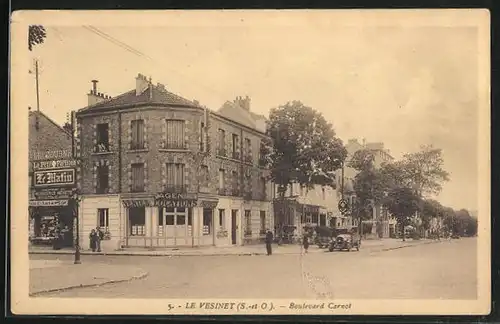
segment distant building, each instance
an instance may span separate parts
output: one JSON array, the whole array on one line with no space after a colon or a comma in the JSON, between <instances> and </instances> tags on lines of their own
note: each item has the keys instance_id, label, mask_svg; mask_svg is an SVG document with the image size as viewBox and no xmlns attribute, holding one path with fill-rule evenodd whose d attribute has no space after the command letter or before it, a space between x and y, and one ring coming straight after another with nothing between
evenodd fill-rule
<instances>
[{"instance_id":1,"label":"distant building","mask_svg":"<svg viewBox=\"0 0 500 324\"><path fill-rule=\"evenodd\" d=\"M348 166L354 155L358 151L366 149L372 151L374 155L374 163L375 167L379 167L384 163L392 161L393 159L388 150L384 148L384 143L378 142L366 142L364 139L361 143L356 139L349 139L346 145L346 149L348 154L343 172L343 180L344 186L342 189L342 170L337 170L338 185L338 189L337 193L339 197L343 196L352 206L355 200L354 185L354 180L358 171ZM373 206L372 219L363 221L363 232L369 231L371 236L388 237L395 235L396 231L396 220L381 206ZM351 215L348 222L354 226L358 226L359 221L355 215Z\"/></svg>"},{"instance_id":2,"label":"distant building","mask_svg":"<svg viewBox=\"0 0 500 324\"><path fill-rule=\"evenodd\" d=\"M282 206L278 196L277 188L274 189L275 213L285 213L283 224L276 224L277 226L281 225L296 226L296 234L301 235L303 230L304 226L327 226L341 228L348 228L347 219L342 217L338 210L338 198L336 192L336 186L323 186L317 185L309 189L297 183L294 183L289 185L284 195L285 202Z\"/></svg>"},{"instance_id":3,"label":"distant building","mask_svg":"<svg viewBox=\"0 0 500 324\"><path fill-rule=\"evenodd\" d=\"M76 113L78 123L79 151L82 163L82 201L80 205L81 237L87 238L91 229L99 226L107 232L113 245L128 247L218 246L241 245L262 239L266 229L272 226L273 218L271 186L266 180L268 171L259 164L261 142L265 137L265 118L250 112L250 98L239 97L215 112L203 107L196 101L190 101L170 92L161 84L154 84L140 73L136 79L136 87L116 97L111 97L98 92L96 80L88 96L89 105Z\"/></svg>"}]
</instances>

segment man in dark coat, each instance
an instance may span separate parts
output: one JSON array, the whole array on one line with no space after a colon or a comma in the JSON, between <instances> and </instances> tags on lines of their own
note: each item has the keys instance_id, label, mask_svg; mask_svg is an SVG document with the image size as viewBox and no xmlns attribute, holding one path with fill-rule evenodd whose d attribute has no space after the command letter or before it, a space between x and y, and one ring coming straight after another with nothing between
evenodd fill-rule
<instances>
[{"instance_id":1,"label":"man in dark coat","mask_svg":"<svg viewBox=\"0 0 500 324\"><path fill-rule=\"evenodd\" d=\"M265 242L266 244L267 255L271 255L272 253L272 247L273 235L271 231L269 229L266 234Z\"/></svg>"}]
</instances>

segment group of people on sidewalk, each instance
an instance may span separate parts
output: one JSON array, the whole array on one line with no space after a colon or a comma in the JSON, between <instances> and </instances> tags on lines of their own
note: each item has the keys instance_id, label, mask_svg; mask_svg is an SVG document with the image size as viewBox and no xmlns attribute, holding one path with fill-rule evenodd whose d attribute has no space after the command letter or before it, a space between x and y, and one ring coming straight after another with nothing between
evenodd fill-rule
<instances>
[{"instance_id":1,"label":"group of people on sidewalk","mask_svg":"<svg viewBox=\"0 0 500 324\"><path fill-rule=\"evenodd\" d=\"M269 230L268 230L266 234L265 241L266 245L267 255L272 255L272 245L274 237L273 233ZM305 233L302 238L301 244L304 249L304 253L308 253L309 243L309 233Z\"/></svg>"},{"instance_id":2,"label":"group of people on sidewalk","mask_svg":"<svg viewBox=\"0 0 500 324\"><path fill-rule=\"evenodd\" d=\"M104 234L101 230L99 226L95 228L97 229L92 229L90 235L89 233L90 245L90 249L94 252L101 252L101 242L104 238Z\"/></svg>"}]
</instances>

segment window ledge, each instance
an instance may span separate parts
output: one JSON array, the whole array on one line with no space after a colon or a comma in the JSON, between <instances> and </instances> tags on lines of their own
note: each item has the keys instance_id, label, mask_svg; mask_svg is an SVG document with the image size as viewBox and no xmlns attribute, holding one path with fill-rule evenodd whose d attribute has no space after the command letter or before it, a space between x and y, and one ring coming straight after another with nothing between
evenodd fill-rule
<instances>
[{"instance_id":1,"label":"window ledge","mask_svg":"<svg viewBox=\"0 0 500 324\"><path fill-rule=\"evenodd\" d=\"M98 156L103 155L114 154L114 152L110 151L106 152L92 152L91 155Z\"/></svg>"},{"instance_id":2,"label":"window ledge","mask_svg":"<svg viewBox=\"0 0 500 324\"><path fill-rule=\"evenodd\" d=\"M160 147L159 152L181 152L183 153L188 152L190 151L186 148L176 148L178 149L173 148L171 149L161 148Z\"/></svg>"},{"instance_id":3,"label":"window ledge","mask_svg":"<svg viewBox=\"0 0 500 324\"><path fill-rule=\"evenodd\" d=\"M146 148L143 149L131 149L127 150L127 153L142 153L147 152L150 150Z\"/></svg>"},{"instance_id":4,"label":"window ledge","mask_svg":"<svg viewBox=\"0 0 500 324\"><path fill-rule=\"evenodd\" d=\"M243 162L241 160L232 158L232 157L217 155L217 157L223 159L231 161L241 163L239 162Z\"/></svg>"}]
</instances>

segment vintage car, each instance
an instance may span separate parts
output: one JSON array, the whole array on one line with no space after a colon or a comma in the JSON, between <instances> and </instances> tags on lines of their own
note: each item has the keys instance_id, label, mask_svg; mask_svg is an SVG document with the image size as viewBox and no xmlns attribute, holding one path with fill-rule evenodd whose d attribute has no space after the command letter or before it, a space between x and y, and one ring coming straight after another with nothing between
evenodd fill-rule
<instances>
[{"instance_id":1,"label":"vintage car","mask_svg":"<svg viewBox=\"0 0 500 324\"><path fill-rule=\"evenodd\" d=\"M358 234L348 233L350 234L340 234L335 237L331 242L329 246L329 251L332 252L335 250L345 250L349 251L353 248L357 248L356 249L358 252L361 244L361 242L360 238Z\"/></svg>"},{"instance_id":2,"label":"vintage car","mask_svg":"<svg viewBox=\"0 0 500 324\"><path fill-rule=\"evenodd\" d=\"M335 235L335 230L329 227L325 226L317 226L315 229L314 243L321 249L322 248L328 248L332 239Z\"/></svg>"}]
</instances>

